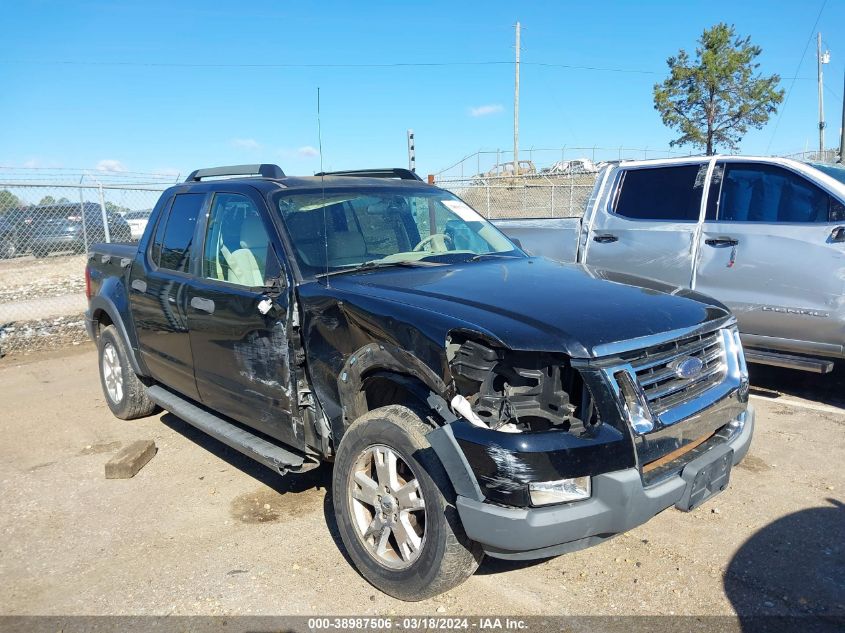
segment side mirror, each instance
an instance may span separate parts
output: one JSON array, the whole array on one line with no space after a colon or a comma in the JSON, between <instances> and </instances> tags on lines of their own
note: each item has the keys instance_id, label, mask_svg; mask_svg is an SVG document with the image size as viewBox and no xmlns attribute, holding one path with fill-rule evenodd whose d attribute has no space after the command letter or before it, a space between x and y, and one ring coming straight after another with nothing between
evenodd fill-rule
<instances>
[{"instance_id":1,"label":"side mirror","mask_svg":"<svg viewBox=\"0 0 845 633\"><path fill-rule=\"evenodd\" d=\"M520 240L517 238L510 238L510 241L516 245L519 248L524 250Z\"/></svg>"}]
</instances>

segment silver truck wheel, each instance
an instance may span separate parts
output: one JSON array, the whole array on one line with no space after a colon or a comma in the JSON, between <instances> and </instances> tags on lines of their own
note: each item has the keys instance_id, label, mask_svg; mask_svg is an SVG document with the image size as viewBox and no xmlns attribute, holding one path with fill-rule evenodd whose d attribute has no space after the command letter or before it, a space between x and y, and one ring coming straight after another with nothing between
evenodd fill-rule
<instances>
[{"instance_id":1,"label":"silver truck wheel","mask_svg":"<svg viewBox=\"0 0 845 633\"><path fill-rule=\"evenodd\" d=\"M122 372L116 350L110 342L103 345L102 362L103 379L107 396L118 406L123 400L123 381Z\"/></svg>"},{"instance_id":2,"label":"silver truck wheel","mask_svg":"<svg viewBox=\"0 0 845 633\"><path fill-rule=\"evenodd\" d=\"M97 340L99 356L99 364L101 383L107 404L114 415L121 419L129 420L150 415L157 411L158 407L147 396L145 386L132 368L122 339L114 325L109 325L100 332Z\"/></svg>"},{"instance_id":3,"label":"silver truck wheel","mask_svg":"<svg viewBox=\"0 0 845 633\"><path fill-rule=\"evenodd\" d=\"M422 421L426 412L399 405L389 405L366 413L354 422L342 437L335 458L332 482L332 498L337 526L344 547L360 573L377 588L401 600L417 601L442 593L461 583L474 572L483 556L482 548L465 535L455 504L456 496L448 476L426 438L433 427Z\"/></svg>"},{"instance_id":4,"label":"silver truck wheel","mask_svg":"<svg viewBox=\"0 0 845 633\"><path fill-rule=\"evenodd\" d=\"M361 452L348 476L347 497L356 534L374 560L392 569L404 569L411 565L420 554L425 538L425 504L417 477L412 467L396 452L388 446L373 445Z\"/></svg>"}]
</instances>

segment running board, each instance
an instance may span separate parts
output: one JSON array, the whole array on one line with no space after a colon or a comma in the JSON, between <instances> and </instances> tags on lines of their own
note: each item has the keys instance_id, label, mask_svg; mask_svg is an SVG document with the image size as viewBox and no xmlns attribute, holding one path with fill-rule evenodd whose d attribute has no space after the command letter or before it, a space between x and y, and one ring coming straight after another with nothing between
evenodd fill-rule
<instances>
[{"instance_id":1,"label":"running board","mask_svg":"<svg viewBox=\"0 0 845 633\"><path fill-rule=\"evenodd\" d=\"M823 374L831 372L834 367L834 361L760 350L745 348L745 358L749 362L805 371Z\"/></svg>"},{"instance_id":2,"label":"running board","mask_svg":"<svg viewBox=\"0 0 845 633\"><path fill-rule=\"evenodd\" d=\"M289 451L229 422L162 387L155 385L146 389L149 398L164 409L172 413L191 425L232 448L282 474L292 470L302 470L305 461L304 457Z\"/></svg>"}]
</instances>

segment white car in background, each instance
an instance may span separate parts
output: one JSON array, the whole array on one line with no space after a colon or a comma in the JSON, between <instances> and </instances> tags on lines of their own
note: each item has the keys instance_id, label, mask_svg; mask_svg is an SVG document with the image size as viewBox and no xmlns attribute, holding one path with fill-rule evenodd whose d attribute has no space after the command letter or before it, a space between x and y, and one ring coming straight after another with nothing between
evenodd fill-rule
<instances>
[{"instance_id":1,"label":"white car in background","mask_svg":"<svg viewBox=\"0 0 845 633\"><path fill-rule=\"evenodd\" d=\"M558 161L549 167L541 170L541 173L547 175L566 175L589 174L598 172L599 168L589 159L583 158L581 159Z\"/></svg>"},{"instance_id":2,"label":"white car in background","mask_svg":"<svg viewBox=\"0 0 845 633\"><path fill-rule=\"evenodd\" d=\"M152 211L150 208L146 210L128 211L124 214L124 218L130 226L132 241L138 241L144 233L147 224Z\"/></svg>"}]
</instances>

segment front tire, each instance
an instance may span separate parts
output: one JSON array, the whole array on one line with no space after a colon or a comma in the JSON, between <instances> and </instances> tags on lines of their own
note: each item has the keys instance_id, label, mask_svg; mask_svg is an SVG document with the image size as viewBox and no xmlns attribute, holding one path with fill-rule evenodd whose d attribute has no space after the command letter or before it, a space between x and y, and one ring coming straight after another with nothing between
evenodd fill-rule
<instances>
[{"instance_id":1,"label":"front tire","mask_svg":"<svg viewBox=\"0 0 845 633\"><path fill-rule=\"evenodd\" d=\"M455 504L455 495L449 478L425 436L432 430L414 411L404 406L390 405L367 413L354 422L343 437L335 459L332 488L334 511L341 538L350 556L363 576L378 589L394 597L409 601L423 600L455 587L474 573L483 556L480 546L467 537L460 522Z\"/></svg>"},{"instance_id":2,"label":"front tire","mask_svg":"<svg viewBox=\"0 0 845 633\"><path fill-rule=\"evenodd\" d=\"M101 384L106 401L113 414L120 419L129 420L148 416L156 412L158 407L147 395L144 384L134 372L129 362L125 346L114 325L109 325L101 331L98 340L98 353Z\"/></svg>"}]
</instances>

